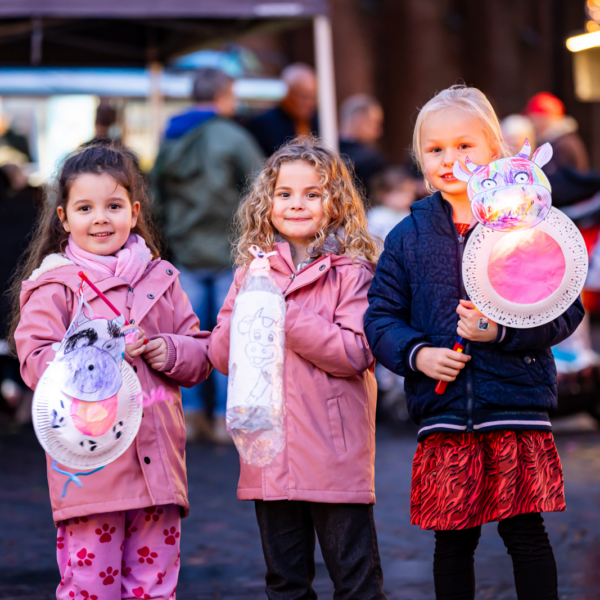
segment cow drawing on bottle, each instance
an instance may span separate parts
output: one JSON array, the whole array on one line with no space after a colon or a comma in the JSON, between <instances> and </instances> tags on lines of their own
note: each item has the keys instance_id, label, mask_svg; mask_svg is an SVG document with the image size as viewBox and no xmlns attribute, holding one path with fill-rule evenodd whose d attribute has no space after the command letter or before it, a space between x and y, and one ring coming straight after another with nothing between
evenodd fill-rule
<instances>
[{"instance_id":1,"label":"cow drawing on bottle","mask_svg":"<svg viewBox=\"0 0 600 600\"><path fill-rule=\"evenodd\" d=\"M245 348L245 353L254 368L258 371L256 379L251 391L245 402L251 405L259 403L261 400L269 398L272 385L273 367L278 357L278 322L274 319L263 313L264 309L260 308L254 316L250 316L241 320L238 326L238 331L243 335L249 335L249 341Z\"/></svg>"}]
</instances>

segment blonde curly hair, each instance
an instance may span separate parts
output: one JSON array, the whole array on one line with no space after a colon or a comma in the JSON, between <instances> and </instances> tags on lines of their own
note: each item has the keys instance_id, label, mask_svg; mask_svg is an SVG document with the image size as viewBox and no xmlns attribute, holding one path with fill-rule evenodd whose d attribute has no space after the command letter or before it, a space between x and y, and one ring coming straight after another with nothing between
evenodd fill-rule
<instances>
[{"instance_id":1,"label":"blonde curly hair","mask_svg":"<svg viewBox=\"0 0 600 600\"><path fill-rule=\"evenodd\" d=\"M274 192L281 165L288 162L305 161L314 166L320 178L324 218L313 243L314 254L318 256L327 237L333 234L343 249L340 253L355 258L361 257L372 263L376 263L380 252L376 239L369 235L363 199L355 187L352 174L339 155L326 147L319 139L313 136L302 136L294 139L276 151L267 161L261 172L256 178L241 202L235 218L236 238L232 245L236 265L245 266L254 258L248 250L253 244L264 250L274 247L276 231L271 222Z\"/></svg>"}]
</instances>

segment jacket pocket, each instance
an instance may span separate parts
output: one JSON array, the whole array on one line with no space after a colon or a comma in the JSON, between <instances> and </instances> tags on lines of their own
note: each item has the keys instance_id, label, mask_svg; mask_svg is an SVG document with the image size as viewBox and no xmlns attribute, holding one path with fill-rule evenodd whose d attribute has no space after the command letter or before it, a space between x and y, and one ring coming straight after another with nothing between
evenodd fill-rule
<instances>
[{"instance_id":1,"label":"jacket pocket","mask_svg":"<svg viewBox=\"0 0 600 600\"><path fill-rule=\"evenodd\" d=\"M336 452L338 456L344 455L347 451L339 402L338 398L328 399L327 402L328 413L332 439Z\"/></svg>"}]
</instances>

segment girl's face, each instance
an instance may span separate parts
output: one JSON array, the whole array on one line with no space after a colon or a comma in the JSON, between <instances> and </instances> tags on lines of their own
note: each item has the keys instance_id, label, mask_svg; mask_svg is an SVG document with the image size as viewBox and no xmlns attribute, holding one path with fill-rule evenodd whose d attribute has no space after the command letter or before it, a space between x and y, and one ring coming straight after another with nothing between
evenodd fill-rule
<instances>
[{"instance_id":1,"label":"girl's face","mask_svg":"<svg viewBox=\"0 0 600 600\"><path fill-rule=\"evenodd\" d=\"M318 174L314 166L306 161L300 160L281 164L275 187L271 218L272 224L290 243L304 245L311 242L315 237L323 221L324 213L320 181Z\"/></svg>"},{"instance_id":2,"label":"girl's face","mask_svg":"<svg viewBox=\"0 0 600 600\"><path fill-rule=\"evenodd\" d=\"M421 126L421 150L425 175L430 184L442 193L446 199L466 197L466 183L454 177L452 170L454 163L457 159L464 168L467 156L473 163L480 165L486 165L499 157L499 149L491 147L488 137L479 118L465 110L454 108L435 112L426 117Z\"/></svg>"},{"instance_id":3,"label":"girl's face","mask_svg":"<svg viewBox=\"0 0 600 600\"><path fill-rule=\"evenodd\" d=\"M65 208L57 207L58 214L66 231L70 233L78 246L84 250L99 255L109 255L115 253L124 245L137 221L140 209L139 201L131 204L127 190L123 187L110 175L82 174L72 182Z\"/></svg>"}]
</instances>

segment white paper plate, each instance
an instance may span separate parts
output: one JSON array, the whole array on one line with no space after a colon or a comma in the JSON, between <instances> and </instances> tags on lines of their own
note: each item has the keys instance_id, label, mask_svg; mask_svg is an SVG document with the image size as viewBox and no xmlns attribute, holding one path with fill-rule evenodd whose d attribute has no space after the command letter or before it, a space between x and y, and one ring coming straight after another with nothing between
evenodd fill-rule
<instances>
[{"instance_id":1,"label":"white paper plate","mask_svg":"<svg viewBox=\"0 0 600 600\"><path fill-rule=\"evenodd\" d=\"M521 329L531 328L550 322L565 312L579 295L585 282L588 268L588 256L584 240L575 224L562 212L553 207L545 219L534 228L547 234L559 244L565 258L565 270L563 278L556 290L541 301L529 304L520 304L509 301L498 294L491 285L488 274L488 263L490 255L498 241L511 233L495 231L479 224L471 235L466 245L463 260L463 280L467 294L477 308L487 317L500 324Z\"/></svg>"},{"instance_id":2,"label":"white paper plate","mask_svg":"<svg viewBox=\"0 0 600 600\"><path fill-rule=\"evenodd\" d=\"M36 388L33 400L32 413L33 424L38 440L46 452L61 465L75 469L90 470L104 466L113 461L126 451L137 435L141 422L143 409L136 400L136 395L142 390L137 376L127 362L123 359L121 367L123 383L117 394L118 402L117 413L113 424L104 435L94 437L81 433L75 426L69 415L71 398L59 390L60 377L60 364L53 362L48 365ZM64 417L59 428L52 427L60 417ZM58 411L58 419L53 414L53 410Z\"/></svg>"}]
</instances>

